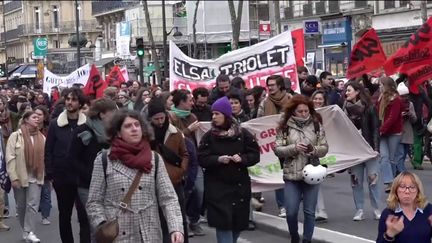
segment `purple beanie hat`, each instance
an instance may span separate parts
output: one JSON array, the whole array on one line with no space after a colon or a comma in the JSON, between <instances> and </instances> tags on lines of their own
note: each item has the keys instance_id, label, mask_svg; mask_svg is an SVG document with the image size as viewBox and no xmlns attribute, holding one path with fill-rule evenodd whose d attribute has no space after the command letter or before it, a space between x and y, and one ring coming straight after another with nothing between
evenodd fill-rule
<instances>
[{"instance_id":1,"label":"purple beanie hat","mask_svg":"<svg viewBox=\"0 0 432 243\"><path fill-rule=\"evenodd\" d=\"M216 111L220 112L226 116L227 117L231 118L232 116L232 108L229 100L225 95L224 97L217 99L213 104L211 108L212 111Z\"/></svg>"}]
</instances>

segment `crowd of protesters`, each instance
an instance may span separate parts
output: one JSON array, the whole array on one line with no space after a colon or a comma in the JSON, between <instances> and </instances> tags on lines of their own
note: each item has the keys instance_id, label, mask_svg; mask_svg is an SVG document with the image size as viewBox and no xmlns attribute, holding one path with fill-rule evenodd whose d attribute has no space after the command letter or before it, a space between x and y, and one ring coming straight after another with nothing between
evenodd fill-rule
<instances>
[{"instance_id":1,"label":"crowd of protesters","mask_svg":"<svg viewBox=\"0 0 432 243\"><path fill-rule=\"evenodd\" d=\"M119 227L116 242L189 242L189 237L206 235L201 223L206 220L209 226L216 228L217 243L235 243L243 230L255 230L252 210L260 210L265 201L260 193L252 194L248 168L260 162L260 151L256 138L239 124L259 117L281 114L274 153L279 159L283 171L284 187L275 191L276 205L279 217L286 218L293 243L300 242L298 231L299 202L303 201L304 223L303 242L311 242L316 221L329 220L324 204L325 198L318 185L305 182L301 170L314 159L325 156L329 150L322 124L323 119L316 110L331 105L339 106L365 140L381 156L349 169L354 202L353 221L365 220L363 186L366 174L373 219L380 220L379 242L385 242L407 236L400 227L401 217L394 215L405 210L402 198L392 198L399 193L423 193L421 183L415 175L406 172L405 161L409 155L414 169L422 170L423 156L431 157L429 136L432 131L432 123L426 126L430 119L432 86L426 81L415 94L408 90L406 77L402 74L396 81L389 77L373 79L369 75L347 82L336 80L330 72L324 71L317 76L310 74L304 66L297 69L299 80L300 94L291 89L291 80L277 75L268 76L265 87L257 86L248 90L242 77L233 78L222 74L217 77L215 87L211 90L201 87L192 91L181 89L170 91L156 85L143 85L135 80L123 83L118 87L107 87L102 98L94 99L84 95L79 86L60 90L55 86L49 95L36 88L5 88L0 90L0 153L12 185L23 239L29 242L40 242L34 225L38 221L44 225L50 224L51 190L56 192L59 214L59 229L61 242L74 242L71 220L73 208L77 209L80 231L80 242L95 242L101 229L117 216ZM8 194L0 190L0 231L9 230L3 219L9 217ZM388 208L381 214L379 202L379 181L390 195ZM211 122L211 127L198 144L195 134L204 121ZM415 206L428 212L430 207L424 200Z\"/></svg>"}]
</instances>

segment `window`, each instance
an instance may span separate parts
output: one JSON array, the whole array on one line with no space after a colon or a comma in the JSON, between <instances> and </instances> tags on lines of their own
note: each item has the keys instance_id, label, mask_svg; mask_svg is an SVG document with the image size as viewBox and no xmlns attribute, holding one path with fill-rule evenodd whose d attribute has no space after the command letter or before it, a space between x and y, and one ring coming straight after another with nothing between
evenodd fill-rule
<instances>
[{"instance_id":1,"label":"window","mask_svg":"<svg viewBox=\"0 0 432 243\"><path fill-rule=\"evenodd\" d=\"M58 29L59 27L59 10L57 6L52 6L53 22L53 28Z\"/></svg>"},{"instance_id":2,"label":"window","mask_svg":"<svg viewBox=\"0 0 432 243\"><path fill-rule=\"evenodd\" d=\"M408 5L409 3L410 5L410 1L408 0L400 0L399 3L400 3L400 7L407 7Z\"/></svg>"},{"instance_id":3,"label":"window","mask_svg":"<svg viewBox=\"0 0 432 243\"><path fill-rule=\"evenodd\" d=\"M355 8L362 8L367 7L367 1L365 0L355 0Z\"/></svg>"},{"instance_id":4,"label":"window","mask_svg":"<svg viewBox=\"0 0 432 243\"><path fill-rule=\"evenodd\" d=\"M60 41L58 40L54 40L53 43L53 47L56 48L60 48Z\"/></svg>"},{"instance_id":5,"label":"window","mask_svg":"<svg viewBox=\"0 0 432 243\"><path fill-rule=\"evenodd\" d=\"M393 0L385 0L384 3L384 9L388 9L395 8L395 1Z\"/></svg>"},{"instance_id":6,"label":"window","mask_svg":"<svg viewBox=\"0 0 432 243\"><path fill-rule=\"evenodd\" d=\"M337 0L331 0L327 3L329 4L329 12L331 13L335 13L339 12L340 8L339 7L339 1Z\"/></svg>"},{"instance_id":7,"label":"window","mask_svg":"<svg viewBox=\"0 0 432 243\"><path fill-rule=\"evenodd\" d=\"M40 8L38 7L34 7L34 14L35 20L34 22L35 30L40 30Z\"/></svg>"}]
</instances>

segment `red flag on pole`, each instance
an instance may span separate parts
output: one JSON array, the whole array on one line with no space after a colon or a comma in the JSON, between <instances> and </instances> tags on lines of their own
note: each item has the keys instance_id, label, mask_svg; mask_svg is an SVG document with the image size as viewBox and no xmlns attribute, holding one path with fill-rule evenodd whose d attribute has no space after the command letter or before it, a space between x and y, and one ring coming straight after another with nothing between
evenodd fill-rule
<instances>
[{"instance_id":1,"label":"red flag on pole","mask_svg":"<svg viewBox=\"0 0 432 243\"><path fill-rule=\"evenodd\" d=\"M402 73L408 72L413 73L412 69L421 69L420 66L424 65L428 65L432 59L431 55L432 43L432 17L430 17L427 22L423 24L395 54L390 57L384 65L385 70L387 75L391 75L397 72Z\"/></svg>"},{"instance_id":2,"label":"red flag on pole","mask_svg":"<svg viewBox=\"0 0 432 243\"><path fill-rule=\"evenodd\" d=\"M347 72L346 77L349 79L355 78L372 71L382 66L386 60L386 56L382 48L380 40L377 34L373 28L372 28L366 32L356 44L355 44L351 53L350 61Z\"/></svg>"},{"instance_id":3,"label":"red flag on pole","mask_svg":"<svg viewBox=\"0 0 432 243\"><path fill-rule=\"evenodd\" d=\"M91 68L89 78L87 82L87 83L83 89L84 94L89 96L93 95L95 98L99 98L103 96L103 92L106 88L107 86L106 82L102 79L98 70L94 64L93 64Z\"/></svg>"},{"instance_id":4,"label":"red flag on pole","mask_svg":"<svg viewBox=\"0 0 432 243\"><path fill-rule=\"evenodd\" d=\"M122 74L120 69L118 65L115 65L111 70L109 74L106 79L106 82L108 86L111 86L120 87L120 85L126 81L123 75Z\"/></svg>"},{"instance_id":5,"label":"red flag on pole","mask_svg":"<svg viewBox=\"0 0 432 243\"><path fill-rule=\"evenodd\" d=\"M298 29L291 31L292 39L294 47L294 51L295 55L296 63L297 66L304 66L304 62L303 60L305 53L304 33L302 28L301 28L299 29Z\"/></svg>"}]
</instances>

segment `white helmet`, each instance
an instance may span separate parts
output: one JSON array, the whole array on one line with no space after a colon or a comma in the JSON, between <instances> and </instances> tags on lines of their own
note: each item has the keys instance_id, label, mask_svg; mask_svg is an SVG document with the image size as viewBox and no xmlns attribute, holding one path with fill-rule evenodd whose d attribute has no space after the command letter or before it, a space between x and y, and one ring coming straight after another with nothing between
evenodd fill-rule
<instances>
[{"instance_id":1,"label":"white helmet","mask_svg":"<svg viewBox=\"0 0 432 243\"><path fill-rule=\"evenodd\" d=\"M306 183L314 185L317 184L319 184L324 181L325 178L327 173L327 168L321 165L313 166L315 165L309 164L303 168L303 179Z\"/></svg>"}]
</instances>

